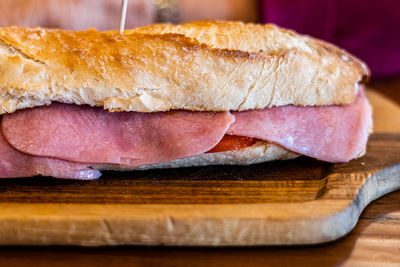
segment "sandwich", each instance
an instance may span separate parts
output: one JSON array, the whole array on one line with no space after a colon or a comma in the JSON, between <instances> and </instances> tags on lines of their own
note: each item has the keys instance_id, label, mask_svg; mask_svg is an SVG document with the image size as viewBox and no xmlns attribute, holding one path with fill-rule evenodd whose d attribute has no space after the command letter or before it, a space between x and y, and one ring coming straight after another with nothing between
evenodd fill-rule
<instances>
[{"instance_id":1,"label":"sandwich","mask_svg":"<svg viewBox=\"0 0 400 267\"><path fill-rule=\"evenodd\" d=\"M40 176L86 180L99 178L101 170L135 170L228 164L245 165L276 160L284 160L305 156L328 162L346 162L364 155L368 136L372 129L371 108L365 95L364 86L370 74L364 63L344 50L323 41L272 25L246 24L239 22L202 21L178 25L154 25L128 30L123 35L115 31L99 32L93 29L78 32L54 29L10 27L0 28L0 109L1 119L0 158L0 178Z\"/></svg>"}]
</instances>

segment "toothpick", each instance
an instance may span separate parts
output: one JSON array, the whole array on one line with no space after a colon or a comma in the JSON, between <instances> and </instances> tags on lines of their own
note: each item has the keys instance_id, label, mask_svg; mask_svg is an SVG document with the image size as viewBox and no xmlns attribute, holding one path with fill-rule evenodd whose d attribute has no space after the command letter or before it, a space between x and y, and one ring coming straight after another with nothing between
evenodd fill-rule
<instances>
[{"instance_id":1,"label":"toothpick","mask_svg":"<svg viewBox=\"0 0 400 267\"><path fill-rule=\"evenodd\" d=\"M128 2L128 0L122 0L121 11L120 28L119 33L122 34L124 33L126 17Z\"/></svg>"}]
</instances>

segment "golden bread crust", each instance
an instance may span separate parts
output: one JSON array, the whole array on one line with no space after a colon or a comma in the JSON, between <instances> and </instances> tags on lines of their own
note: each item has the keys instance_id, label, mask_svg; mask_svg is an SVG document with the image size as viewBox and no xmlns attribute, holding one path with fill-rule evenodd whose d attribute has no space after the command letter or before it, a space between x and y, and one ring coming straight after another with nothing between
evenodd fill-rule
<instances>
[{"instance_id":1,"label":"golden bread crust","mask_svg":"<svg viewBox=\"0 0 400 267\"><path fill-rule=\"evenodd\" d=\"M311 105L348 104L354 100L359 84L369 76L369 71L364 63L339 48L321 41L270 25L245 24L238 22L224 22L208 21L189 23L176 26L168 25L154 25L127 31L124 35L113 32L100 32L93 30L77 32L52 29L8 27L0 29L0 114L9 113L19 109L49 104L53 101L101 106L111 111L129 111L152 112L176 109L199 111L220 111L256 109L290 104L302 106Z\"/></svg>"}]
</instances>

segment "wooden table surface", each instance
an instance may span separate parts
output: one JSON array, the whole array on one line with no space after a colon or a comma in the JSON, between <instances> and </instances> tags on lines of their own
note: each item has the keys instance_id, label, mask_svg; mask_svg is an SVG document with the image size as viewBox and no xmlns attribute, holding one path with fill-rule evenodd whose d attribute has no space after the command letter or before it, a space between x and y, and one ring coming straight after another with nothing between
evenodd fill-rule
<instances>
[{"instance_id":1,"label":"wooden table surface","mask_svg":"<svg viewBox=\"0 0 400 267\"><path fill-rule=\"evenodd\" d=\"M195 248L131 247L114 247L92 248L68 247L1 247L0 252L0 266L90 266L229 266L264 266L268 265L281 266L335 266L341 264L345 266L369 266L373 265L400 266L400 190L378 199L365 209L355 229L347 236L337 241L323 245L290 247L257 247L235 248ZM393 105L400 105L400 79L373 81L371 86L379 90L381 94L393 101ZM385 132L390 131L400 132L400 118L392 116L391 123L387 125L380 124L379 120L375 120L375 130ZM375 114L375 116L389 116L383 107L381 114ZM374 105L380 105L379 101Z\"/></svg>"}]
</instances>

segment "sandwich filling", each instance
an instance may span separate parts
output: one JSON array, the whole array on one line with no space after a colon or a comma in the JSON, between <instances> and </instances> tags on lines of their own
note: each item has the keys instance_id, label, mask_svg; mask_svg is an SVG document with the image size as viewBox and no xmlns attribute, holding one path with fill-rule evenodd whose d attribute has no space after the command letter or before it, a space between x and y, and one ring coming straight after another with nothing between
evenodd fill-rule
<instances>
[{"instance_id":1,"label":"sandwich filling","mask_svg":"<svg viewBox=\"0 0 400 267\"><path fill-rule=\"evenodd\" d=\"M372 126L370 106L361 87L356 99L352 104L341 106L300 107L286 106L239 112L207 112L175 111L152 113L126 112L109 112L100 108L54 103L49 106L21 110L11 114L3 115L1 124L0 147L0 177L23 177L39 175L76 179L95 179L101 176L100 172L90 167L99 164L115 164L133 167L165 162L207 153L220 153L226 151L244 149L252 145L258 140L274 143L299 154L330 162L346 162L362 154L365 148L369 131Z\"/></svg>"}]
</instances>

